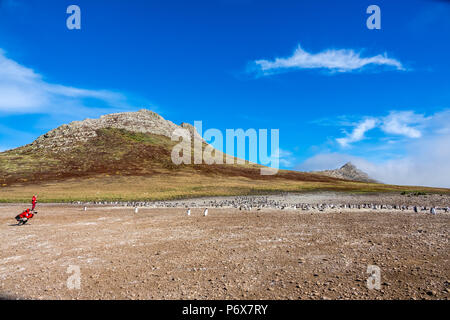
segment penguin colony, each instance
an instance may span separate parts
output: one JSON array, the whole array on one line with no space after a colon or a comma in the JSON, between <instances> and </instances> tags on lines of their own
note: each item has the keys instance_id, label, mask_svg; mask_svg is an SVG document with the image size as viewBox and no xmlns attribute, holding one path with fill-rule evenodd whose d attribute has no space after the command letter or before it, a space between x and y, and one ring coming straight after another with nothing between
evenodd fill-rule
<instances>
[{"instance_id":1,"label":"penguin colony","mask_svg":"<svg viewBox=\"0 0 450 320\"><path fill-rule=\"evenodd\" d=\"M205 208L203 212L203 217L208 215L208 208L221 208L236 209L246 211L267 209L278 210L289 210L312 211L322 212L329 210L388 210L411 211L417 213L430 213L434 215L438 213L450 213L450 207L441 207L414 205L388 204L360 203L362 204L344 203L319 203L315 204L307 203L298 203L294 204L281 201L268 199L267 197L251 197L242 196L229 199L204 201L203 203L194 202L190 203L185 201L181 202L171 201L144 202L112 202L104 201L84 203L80 202L73 202L73 204L92 205L106 205L130 207L134 207L137 214L139 207L156 208L187 208L186 215L191 216L191 208Z\"/></svg>"}]
</instances>

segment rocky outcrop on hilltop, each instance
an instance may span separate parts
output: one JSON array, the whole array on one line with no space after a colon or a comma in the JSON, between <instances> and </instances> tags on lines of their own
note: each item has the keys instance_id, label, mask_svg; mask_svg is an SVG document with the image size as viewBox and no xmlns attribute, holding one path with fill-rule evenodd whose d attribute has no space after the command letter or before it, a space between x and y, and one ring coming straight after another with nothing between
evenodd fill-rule
<instances>
[{"instance_id":1,"label":"rocky outcrop on hilltop","mask_svg":"<svg viewBox=\"0 0 450 320\"><path fill-rule=\"evenodd\" d=\"M81 121L75 121L69 124L65 124L41 136L32 143L32 148L44 148L54 150L66 150L71 148L71 146L79 142L85 142L90 139L97 137L97 130L109 128L118 129L124 129L128 131L142 133L148 133L167 137L171 138L174 131L178 128L187 128L191 133L195 131L194 127L186 124L179 126L150 110L143 109L137 112L127 112L104 115L97 119L88 119ZM194 137L201 138L197 133Z\"/></svg>"},{"instance_id":2,"label":"rocky outcrop on hilltop","mask_svg":"<svg viewBox=\"0 0 450 320\"><path fill-rule=\"evenodd\" d=\"M371 178L364 172L359 169L354 165L350 161L338 169L313 172L336 178L355 181L374 183L379 183L379 182Z\"/></svg>"}]
</instances>

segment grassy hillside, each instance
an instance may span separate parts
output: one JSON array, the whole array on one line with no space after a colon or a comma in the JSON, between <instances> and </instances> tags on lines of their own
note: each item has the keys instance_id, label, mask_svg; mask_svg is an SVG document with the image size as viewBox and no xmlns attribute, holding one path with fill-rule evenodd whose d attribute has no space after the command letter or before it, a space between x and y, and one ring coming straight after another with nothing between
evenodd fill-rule
<instances>
[{"instance_id":1,"label":"grassy hillside","mask_svg":"<svg viewBox=\"0 0 450 320\"><path fill-rule=\"evenodd\" d=\"M170 150L174 143L170 139L157 135L134 133L117 129L99 129L97 133L97 137L86 142L73 145L70 150L59 150L37 149L30 145L9 151L0 154L0 185L7 186L20 182L36 183L60 180L76 177L85 177L100 174L118 172L122 174L150 174L156 169L175 169L170 158Z\"/></svg>"},{"instance_id":2,"label":"grassy hillside","mask_svg":"<svg viewBox=\"0 0 450 320\"><path fill-rule=\"evenodd\" d=\"M40 202L63 202L79 200L84 201L109 200L159 200L206 196L264 194L280 192L293 192L322 191L326 190L348 192L415 192L438 193L449 193L449 189L439 189L415 187L405 187L344 181L324 182L290 180L286 178L275 177L271 179L257 180L241 176L226 176L219 174L206 175L192 172L179 172L175 174L171 172L163 172L149 176L132 176L106 175L77 179L73 178L68 180L45 183L35 185L31 183L0 188L0 202L29 202L30 195L38 193Z\"/></svg>"},{"instance_id":3,"label":"grassy hillside","mask_svg":"<svg viewBox=\"0 0 450 320\"><path fill-rule=\"evenodd\" d=\"M97 131L97 137L86 142L73 145L71 149L63 151L57 150L37 149L29 145L0 154L0 202L28 202L31 194L38 193L40 202L60 202L76 200L156 200L204 196L260 194L278 192L298 192L320 190L328 190L362 192L420 192L449 193L450 189L439 189L416 187L403 187L369 183L353 182L315 174L281 170L276 176L261 176L258 165L248 163L244 165L174 165L171 160L171 149L176 143L165 137L149 134L135 133L119 129L102 129Z\"/></svg>"}]
</instances>

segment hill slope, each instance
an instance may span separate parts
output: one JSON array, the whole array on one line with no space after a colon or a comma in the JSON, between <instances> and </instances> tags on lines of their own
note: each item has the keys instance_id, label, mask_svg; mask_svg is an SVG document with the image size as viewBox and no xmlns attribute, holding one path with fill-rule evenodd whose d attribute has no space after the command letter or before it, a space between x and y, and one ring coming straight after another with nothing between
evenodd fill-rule
<instances>
[{"instance_id":1,"label":"hill slope","mask_svg":"<svg viewBox=\"0 0 450 320\"><path fill-rule=\"evenodd\" d=\"M322 174L309 173L281 170L274 176L260 175L260 165L251 163L228 165L175 165L171 159L172 147L178 143L169 139L174 129L181 128L188 129L193 139L200 139L204 147L206 144L190 124L177 125L148 110L142 110L138 112L131 112L107 115L97 119L89 119L61 126L43 135L30 144L16 149L0 153L0 201L28 201L29 194L38 193L41 201L100 200L148 200L215 195L238 195L290 191L321 190L380 191L430 190L434 192L447 192L447 189L408 188L344 180L340 177L332 177Z\"/></svg>"}]
</instances>

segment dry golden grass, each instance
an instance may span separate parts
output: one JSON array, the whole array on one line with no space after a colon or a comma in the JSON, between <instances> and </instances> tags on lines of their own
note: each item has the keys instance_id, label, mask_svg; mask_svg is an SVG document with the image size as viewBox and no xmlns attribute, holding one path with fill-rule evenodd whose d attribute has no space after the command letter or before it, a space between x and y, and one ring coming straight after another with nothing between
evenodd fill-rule
<instances>
[{"instance_id":1,"label":"dry golden grass","mask_svg":"<svg viewBox=\"0 0 450 320\"><path fill-rule=\"evenodd\" d=\"M41 202L93 201L100 200L112 201L117 200L125 201L132 200L158 200L206 196L259 194L281 192L297 192L326 190L360 192L421 192L448 193L450 189L438 189L414 187L405 187L347 181L316 174L281 170L276 176L260 176L259 165L249 163L230 165L174 165L171 159L171 151L175 143L168 138L150 134L142 134L116 129L104 129L97 132L97 137L86 142L75 145L69 150L36 149L29 145L11 151L0 153L0 202L28 202L31 194L38 194Z\"/></svg>"},{"instance_id":2,"label":"dry golden grass","mask_svg":"<svg viewBox=\"0 0 450 320\"><path fill-rule=\"evenodd\" d=\"M39 184L24 184L5 187L0 188L0 202L29 202L30 195L37 194L40 202L94 201L101 200L109 201L152 200L158 200L210 196L263 194L283 192L330 191L357 192L416 192L439 193L450 193L450 189L443 189L419 187L407 187L346 181L338 180L331 182L299 181L273 177L273 179L257 180L240 176L205 175L182 171L177 173L169 172L148 176L114 176L104 175L93 177L72 179Z\"/></svg>"}]
</instances>

